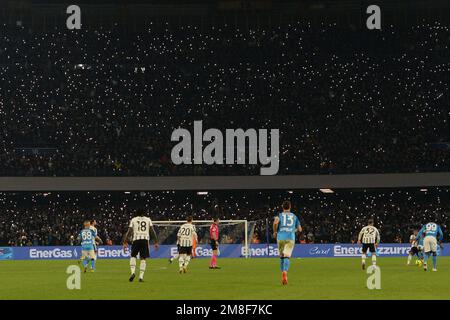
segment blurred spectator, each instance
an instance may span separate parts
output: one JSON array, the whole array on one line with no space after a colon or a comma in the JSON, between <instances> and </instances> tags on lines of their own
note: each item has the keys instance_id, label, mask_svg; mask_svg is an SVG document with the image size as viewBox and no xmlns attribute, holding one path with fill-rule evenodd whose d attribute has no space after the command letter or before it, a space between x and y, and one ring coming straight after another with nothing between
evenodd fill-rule
<instances>
[{"instance_id":1,"label":"blurred spectator","mask_svg":"<svg viewBox=\"0 0 450 320\"><path fill-rule=\"evenodd\" d=\"M251 241L252 244L259 244L260 242L260 240L258 234L255 232L254 231Z\"/></svg>"},{"instance_id":2,"label":"blurred spectator","mask_svg":"<svg viewBox=\"0 0 450 320\"><path fill-rule=\"evenodd\" d=\"M450 189L430 189L426 192L409 189L397 190L372 190L350 191L342 190L330 195L314 191L296 191L292 194L282 191L212 191L202 197L191 191L147 192L144 197L139 192L128 194L121 192L67 192L55 193L45 196L41 193L22 192L18 193L0 193L0 245L20 246L29 245L78 245L77 238L84 219L94 219L98 221L99 236L109 245L120 244L134 210L138 206L145 206L150 217L154 220L183 220L188 214L192 214L196 220L208 220L217 215L221 220L232 219L249 219L249 241L266 243L266 238L259 236L269 234L271 243L276 241L271 237L273 230L266 230L266 219L272 220L280 211L280 205L284 199L290 199L294 206L293 210L299 217L304 230L301 235L301 240L308 243L321 243L354 242L362 226L366 225L368 218L373 217L382 237L382 242L407 242L413 229L431 221L441 224L447 240L450 220ZM221 236L221 243L241 243L244 239L243 224L229 224L220 224ZM156 225L156 232L168 245L176 242L176 225L169 228ZM208 224L197 226L200 243L208 243Z\"/></svg>"},{"instance_id":3,"label":"blurred spectator","mask_svg":"<svg viewBox=\"0 0 450 320\"><path fill-rule=\"evenodd\" d=\"M160 31L150 29L124 35L123 30L86 29L71 31L63 28L37 34L26 26L0 25L0 123L2 132L0 176L151 176L174 175L259 175L259 168L253 165L174 166L170 160L172 130L182 127L192 130L193 120L203 120L203 128L271 128L280 129L280 174L316 174L405 172L450 170L449 89L449 25L424 23L402 31L386 25L381 31L369 33L334 24L324 24L320 29L298 22L284 27L243 31L228 27L213 28L201 31L194 26L170 27Z\"/></svg>"}]
</instances>

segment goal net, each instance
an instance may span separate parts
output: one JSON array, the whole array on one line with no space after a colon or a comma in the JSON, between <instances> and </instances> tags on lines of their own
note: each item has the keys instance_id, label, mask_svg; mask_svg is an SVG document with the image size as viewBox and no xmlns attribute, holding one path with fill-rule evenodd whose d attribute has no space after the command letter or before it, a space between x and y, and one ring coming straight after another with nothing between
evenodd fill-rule
<instances>
[{"instance_id":1,"label":"goal net","mask_svg":"<svg viewBox=\"0 0 450 320\"><path fill-rule=\"evenodd\" d=\"M242 220L220 220L219 225L219 245L228 244L238 244L242 245L244 249L243 252L244 257L249 258L249 242L252 238L256 223L252 221ZM165 245L174 245L177 240L177 233L180 226L187 222L184 220L182 221L152 221L159 239L159 243ZM203 245L210 243L210 238L209 229L212 223L212 220L194 220L193 223L196 227L198 238L198 244Z\"/></svg>"}]
</instances>

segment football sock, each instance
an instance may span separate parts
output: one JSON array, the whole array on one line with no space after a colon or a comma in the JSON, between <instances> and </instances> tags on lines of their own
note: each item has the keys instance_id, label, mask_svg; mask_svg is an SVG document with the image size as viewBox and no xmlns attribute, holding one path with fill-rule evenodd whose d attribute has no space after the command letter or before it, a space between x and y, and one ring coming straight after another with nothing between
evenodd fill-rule
<instances>
[{"instance_id":1,"label":"football sock","mask_svg":"<svg viewBox=\"0 0 450 320\"><path fill-rule=\"evenodd\" d=\"M140 273L139 278L142 279L143 279L146 267L146 262L145 260L141 260L140 265Z\"/></svg>"},{"instance_id":2,"label":"football sock","mask_svg":"<svg viewBox=\"0 0 450 320\"><path fill-rule=\"evenodd\" d=\"M185 256L183 255L179 255L178 259L179 263L179 267L180 269L183 268L183 267L185 263Z\"/></svg>"},{"instance_id":3,"label":"football sock","mask_svg":"<svg viewBox=\"0 0 450 320\"><path fill-rule=\"evenodd\" d=\"M376 259L377 259L375 254L373 254L372 257L372 264L375 265L376 265Z\"/></svg>"},{"instance_id":4,"label":"football sock","mask_svg":"<svg viewBox=\"0 0 450 320\"><path fill-rule=\"evenodd\" d=\"M184 266L187 267L190 261L191 257L188 255L186 255L185 260Z\"/></svg>"},{"instance_id":5,"label":"football sock","mask_svg":"<svg viewBox=\"0 0 450 320\"><path fill-rule=\"evenodd\" d=\"M424 263L426 266L429 256L429 254L428 253L424 255Z\"/></svg>"},{"instance_id":6,"label":"football sock","mask_svg":"<svg viewBox=\"0 0 450 320\"><path fill-rule=\"evenodd\" d=\"M290 266L290 258L288 257L283 260L285 260L284 267L284 271L288 271Z\"/></svg>"},{"instance_id":7,"label":"football sock","mask_svg":"<svg viewBox=\"0 0 450 320\"><path fill-rule=\"evenodd\" d=\"M284 268L284 262L285 258L284 257L280 257L280 269L282 272L285 271Z\"/></svg>"},{"instance_id":8,"label":"football sock","mask_svg":"<svg viewBox=\"0 0 450 320\"><path fill-rule=\"evenodd\" d=\"M216 266L217 262L216 254L215 256L214 253L211 259L211 266L214 267Z\"/></svg>"},{"instance_id":9,"label":"football sock","mask_svg":"<svg viewBox=\"0 0 450 320\"><path fill-rule=\"evenodd\" d=\"M410 254L408 255L407 264L409 265L412 259L412 255Z\"/></svg>"},{"instance_id":10,"label":"football sock","mask_svg":"<svg viewBox=\"0 0 450 320\"><path fill-rule=\"evenodd\" d=\"M135 257L131 257L130 260L130 264L131 274L135 274L136 264L136 259Z\"/></svg>"},{"instance_id":11,"label":"football sock","mask_svg":"<svg viewBox=\"0 0 450 320\"><path fill-rule=\"evenodd\" d=\"M96 260L95 259L91 259L91 269L95 269L95 264Z\"/></svg>"},{"instance_id":12,"label":"football sock","mask_svg":"<svg viewBox=\"0 0 450 320\"><path fill-rule=\"evenodd\" d=\"M433 266L436 270L437 266L437 255L433 255L432 258L433 264Z\"/></svg>"},{"instance_id":13,"label":"football sock","mask_svg":"<svg viewBox=\"0 0 450 320\"><path fill-rule=\"evenodd\" d=\"M365 264L366 256L366 254L362 254L362 263Z\"/></svg>"},{"instance_id":14,"label":"football sock","mask_svg":"<svg viewBox=\"0 0 450 320\"><path fill-rule=\"evenodd\" d=\"M85 257L82 261L83 266L86 267L87 267L88 263L87 257L86 259Z\"/></svg>"}]
</instances>

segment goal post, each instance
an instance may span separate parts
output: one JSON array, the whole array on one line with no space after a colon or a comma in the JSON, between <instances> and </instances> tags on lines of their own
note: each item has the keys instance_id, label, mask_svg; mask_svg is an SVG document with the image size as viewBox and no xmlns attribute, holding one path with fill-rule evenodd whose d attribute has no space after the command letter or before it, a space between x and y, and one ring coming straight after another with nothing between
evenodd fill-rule
<instances>
[{"instance_id":1,"label":"goal post","mask_svg":"<svg viewBox=\"0 0 450 320\"><path fill-rule=\"evenodd\" d=\"M244 249L243 254L245 258L249 258L249 238L253 232L256 223L245 220L220 220L219 225L219 243L221 244L242 243ZM161 244L174 244L176 240L176 235L180 226L186 222L186 220L161 220L157 221L152 221L153 225L156 227ZM206 243L209 239L209 228L213 221L211 220L194 220L193 223L195 225L199 239L199 243Z\"/></svg>"}]
</instances>

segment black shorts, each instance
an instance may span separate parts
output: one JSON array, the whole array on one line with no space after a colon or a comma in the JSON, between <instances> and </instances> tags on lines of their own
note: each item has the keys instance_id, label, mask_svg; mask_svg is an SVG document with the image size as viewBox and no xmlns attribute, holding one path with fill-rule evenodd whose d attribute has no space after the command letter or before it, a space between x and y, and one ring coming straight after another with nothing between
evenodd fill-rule
<instances>
[{"instance_id":1,"label":"black shorts","mask_svg":"<svg viewBox=\"0 0 450 320\"><path fill-rule=\"evenodd\" d=\"M410 253L413 255L418 255L420 251L418 247L413 247L410 249Z\"/></svg>"},{"instance_id":2,"label":"black shorts","mask_svg":"<svg viewBox=\"0 0 450 320\"><path fill-rule=\"evenodd\" d=\"M133 241L131 251L131 257L137 258L138 253L141 259L145 259L150 257L149 250L149 241L144 239L140 239L142 240L137 240Z\"/></svg>"},{"instance_id":3,"label":"black shorts","mask_svg":"<svg viewBox=\"0 0 450 320\"><path fill-rule=\"evenodd\" d=\"M183 254L192 255L192 246L186 247L178 246L178 252L179 254Z\"/></svg>"},{"instance_id":4,"label":"black shorts","mask_svg":"<svg viewBox=\"0 0 450 320\"><path fill-rule=\"evenodd\" d=\"M212 250L217 250L218 248L218 244L216 240L212 239L211 238L210 242Z\"/></svg>"},{"instance_id":5,"label":"black shorts","mask_svg":"<svg viewBox=\"0 0 450 320\"><path fill-rule=\"evenodd\" d=\"M364 254L367 253L367 252L369 249L371 253L375 253L376 252L375 248L375 244L371 243L373 244L363 244L363 248L362 250Z\"/></svg>"}]
</instances>

